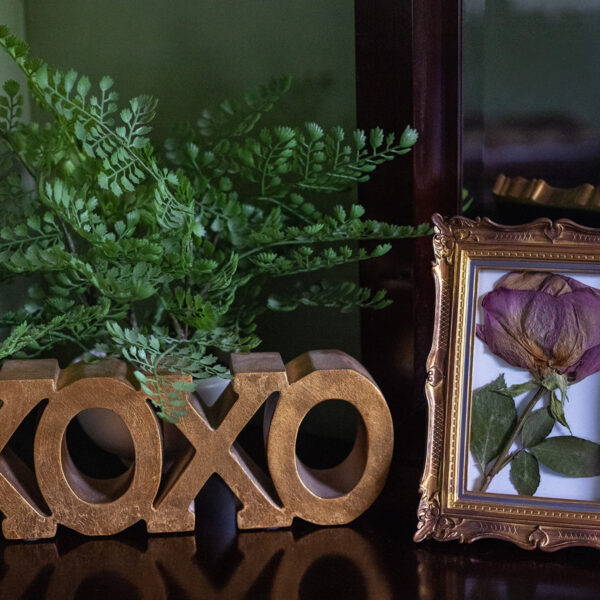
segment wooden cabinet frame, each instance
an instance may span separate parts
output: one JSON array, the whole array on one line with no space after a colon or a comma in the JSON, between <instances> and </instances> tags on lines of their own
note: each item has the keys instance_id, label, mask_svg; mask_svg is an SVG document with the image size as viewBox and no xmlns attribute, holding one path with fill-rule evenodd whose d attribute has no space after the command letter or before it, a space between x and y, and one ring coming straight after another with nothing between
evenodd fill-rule
<instances>
[{"instance_id":1,"label":"wooden cabinet frame","mask_svg":"<svg viewBox=\"0 0 600 600\"><path fill-rule=\"evenodd\" d=\"M461 150L461 61L462 1L455 0L355 0L357 102L358 126L367 128L379 125L388 130L401 131L409 122L420 131L420 139L408 160L399 160L381 169L374 180L360 189L360 199L373 217L400 223L429 221L434 213L453 215L459 213L462 163ZM393 406L396 395L406 400L406 389L411 389L411 406L417 411L426 409L423 388L426 358L431 344L434 307L434 291L430 265L433 258L430 238L396 244L393 252L375 265L365 263L361 269L361 283L376 288L387 288L396 305L384 311L364 312L362 319L362 358ZM400 363L410 360L407 353L408 344L414 348L414 367ZM398 342L407 336L407 328L412 322L412 342ZM419 431L408 437L416 438L423 433Z\"/></svg>"}]
</instances>

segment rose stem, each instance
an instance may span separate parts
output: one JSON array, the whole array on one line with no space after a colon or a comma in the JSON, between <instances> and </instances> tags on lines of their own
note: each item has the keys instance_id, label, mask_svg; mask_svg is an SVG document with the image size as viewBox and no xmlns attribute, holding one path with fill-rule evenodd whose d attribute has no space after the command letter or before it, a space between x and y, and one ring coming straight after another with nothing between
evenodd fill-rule
<instances>
[{"instance_id":1,"label":"rose stem","mask_svg":"<svg viewBox=\"0 0 600 600\"><path fill-rule=\"evenodd\" d=\"M479 492L485 492L494 476L507 465L510 460L505 460L511 448L522 428L526 419L529 415L538 401L546 390L547 389L541 385L529 402L519 419L512 434L488 474L485 478Z\"/></svg>"}]
</instances>

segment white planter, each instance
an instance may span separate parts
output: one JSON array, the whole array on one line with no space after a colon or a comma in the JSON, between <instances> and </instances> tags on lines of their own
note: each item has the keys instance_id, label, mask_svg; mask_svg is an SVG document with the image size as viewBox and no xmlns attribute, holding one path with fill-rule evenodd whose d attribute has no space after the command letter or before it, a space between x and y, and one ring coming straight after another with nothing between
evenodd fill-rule
<instances>
[{"instance_id":1,"label":"white planter","mask_svg":"<svg viewBox=\"0 0 600 600\"><path fill-rule=\"evenodd\" d=\"M128 429L122 420L112 411L100 408L90 408L79 414L77 418L85 433L91 438L94 443L104 450L118 456L129 465L134 458L134 449L131 437ZM196 393L206 405L212 406L230 382L229 380L217 376L196 381ZM181 437L174 432L175 426L160 420L159 421L163 436L164 452L164 460L168 463L177 451Z\"/></svg>"}]
</instances>

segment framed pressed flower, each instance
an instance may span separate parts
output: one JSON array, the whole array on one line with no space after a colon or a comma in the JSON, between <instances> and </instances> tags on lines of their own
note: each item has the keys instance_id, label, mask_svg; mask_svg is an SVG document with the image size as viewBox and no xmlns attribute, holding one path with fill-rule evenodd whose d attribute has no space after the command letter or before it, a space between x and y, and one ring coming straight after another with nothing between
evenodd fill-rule
<instances>
[{"instance_id":1,"label":"framed pressed flower","mask_svg":"<svg viewBox=\"0 0 600 600\"><path fill-rule=\"evenodd\" d=\"M429 426L426 465L421 487L417 541L427 539L471 541L489 536L511 541L522 547L553 550L572 545L600 546L600 231L562 220L554 223L545 218L523 226L501 226L486 219L473 221L460 217L445 219L436 214L434 243L437 298L433 347L429 357L426 389L429 405Z\"/></svg>"}]
</instances>

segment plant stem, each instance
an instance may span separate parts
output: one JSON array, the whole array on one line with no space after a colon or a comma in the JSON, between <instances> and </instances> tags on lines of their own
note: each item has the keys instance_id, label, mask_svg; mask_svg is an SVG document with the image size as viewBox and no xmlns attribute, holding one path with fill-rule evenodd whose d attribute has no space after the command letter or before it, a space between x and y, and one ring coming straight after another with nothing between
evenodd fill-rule
<instances>
[{"instance_id":1,"label":"plant stem","mask_svg":"<svg viewBox=\"0 0 600 600\"><path fill-rule=\"evenodd\" d=\"M67 241L67 244L71 253L75 256L77 256L77 251L74 243L65 223L61 220L61 225Z\"/></svg>"},{"instance_id":2,"label":"plant stem","mask_svg":"<svg viewBox=\"0 0 600 600\"><path fill-rule=\"evenodd\" d=\"M485 492L494 476L508 464L514 455L507 457L513 444L517 438L523 426L525 421L539 400L546 390L544 386L540 386L525 408L517 423L513 432L485 478L480 488L479 492Z\"/></svg>"},{"instance_id":3,"label":"plant stem","mask_svg":"<svg viewBox=\"0 0 600 600\"><path fill-rule=\"evenodd\" d=\"M9 147L24 168L35 181L37 181L38 177L33 168L27 163L25 159L17 149L12 142L9 137L5 133L0 131L0 138L2 138Z\"/></svg>"},{"instance_id":4,"label":"plant stem","mask_svg":"<svg viewBox=\"0 0 600 600\"><path fill-rule=\"evenodd\" d=\"M174 327L177 334L180 339L186 339L186 336L184 331L176 317L172 314L170 314L170 317Z\"/></svg>"},{"instance_id":5,"label":"plant stem","mask_svg":"<svg viewBox=\"0 0 600 600\"><path fill-rule=\"evenodd\" d=\"M132 328L137 329L138 327L138 323L136 314L135 310L132 305L131 307L130 305L129 312L129 320L132 327Z\"/></svg>"}]
</instances>

